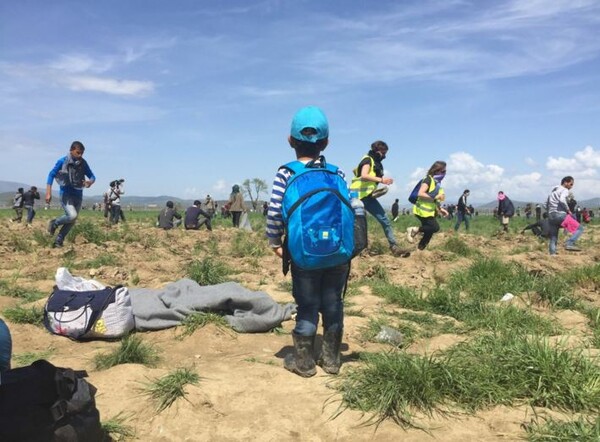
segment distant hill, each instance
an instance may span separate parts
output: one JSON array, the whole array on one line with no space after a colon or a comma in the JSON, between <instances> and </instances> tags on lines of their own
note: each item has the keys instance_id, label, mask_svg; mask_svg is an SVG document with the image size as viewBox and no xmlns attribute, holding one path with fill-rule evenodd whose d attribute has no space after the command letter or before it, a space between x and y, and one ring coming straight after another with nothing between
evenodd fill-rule
<instances>
[{"instance_id":1,"label":"distant hill","mask_svg":"<svg viewBox=\"0 0 600 442\"><path fill-rule=\"evenodd\" d=\"M45 189L45 185L43 186L40 184L29 184L15 182L5 181L0 181L0 194L5 193L11 193L14 195L17 189L22 187L26 191L33 185L35 185L39 189Z\"/></svg>"}]
</instances>

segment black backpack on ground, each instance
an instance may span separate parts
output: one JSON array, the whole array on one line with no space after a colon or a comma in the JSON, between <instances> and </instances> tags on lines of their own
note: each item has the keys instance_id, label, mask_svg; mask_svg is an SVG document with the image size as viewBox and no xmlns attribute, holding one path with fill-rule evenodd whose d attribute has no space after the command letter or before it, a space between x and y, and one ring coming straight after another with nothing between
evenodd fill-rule
<instances>
[{"instance_id":1,"label":"black backpack on ground","mask_svg":"<svg viewBox=\"0 0 600 442\"><path fill-rule=\"evenodd\" d=\"M101 427L99 412L95 404L96 388L84 379L88 374L84 371L74 371L68 368L59 368L44 360L38 360L29 366L13 369L0 373L0 441L11 442L102 442L108 439Z\"/></svg>"}]
</instances>

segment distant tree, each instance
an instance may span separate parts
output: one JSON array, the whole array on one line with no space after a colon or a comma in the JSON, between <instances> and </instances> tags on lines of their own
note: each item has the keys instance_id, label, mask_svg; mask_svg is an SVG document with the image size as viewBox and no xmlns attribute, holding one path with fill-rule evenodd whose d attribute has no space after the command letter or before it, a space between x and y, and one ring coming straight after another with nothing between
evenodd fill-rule
<instances>
[{"instance_id":1,"label":"distant tree","mask_svg":"<svg viewBox=\"0 0 600 442\"><path fill-rule=\"evenodd\" d=\"M254 210L256 211L258 206L258 202L260 195L267 192L268 188L266 183L264 180L257 178L247 179L243 181L242 186L245 192L248 196L252 204Z\"/></svg>"}]
</instances>

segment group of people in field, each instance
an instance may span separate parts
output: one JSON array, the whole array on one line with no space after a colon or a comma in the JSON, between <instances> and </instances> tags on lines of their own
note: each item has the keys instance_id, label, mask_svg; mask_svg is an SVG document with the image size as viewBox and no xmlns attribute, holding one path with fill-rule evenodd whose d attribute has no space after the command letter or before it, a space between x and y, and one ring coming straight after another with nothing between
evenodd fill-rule
<instances>
[{"instance_id":1,"label":"group of people in field","mask_svg":"<svg viewBox=\"0 0 600 442\"><path fill-rule=\"evenodd\" d=\"M377 198L386 192L393 179L385 175L382 163L389 151L388 144L380 140L373 142L354 170L350 186L346 187L343 172L327 161L322 154L329 144L329 123L322 110L314 105L299 110L293 117L288 142L294 153L295 160L277 169L268 203L264 210L266 214L266 234L270 248L283 262L284 273L291 269L292 293L297 305L296 323L292 333L294 350L284 358L284 368L303 377L315 376L317 364L328 374L338 374L341 364L341 346L344 328L343 295L347 284L351 260L358 252L349 247L344 237L351 228L347 220L354 222L359 213L369 212L382 227L392 255L407 258L411 252L398 244L390 220ZM48 175L45 200L48 205L52 198L52 185L55 180L60 186L60 199L64 214L48 222L48 232L55 238L54 247L61 247L66 236L75 223L81 208L83 189L93 185L96 178L83 156L85 149L81 142L75 140L66 156L59 159ZM420 225L407 228L406 237L409 243L417 243L417 250L424 250L440 227L436 218L449 215L444 205L445 194L442 184L447 172L446 161L437 160L431 165L416 187L412 211ZM549 254L556 255L559 230L563 227L573 232L564 245L568 251L580 250L574 245L584 229L576 220L568 203L569 193L574 185L573 177L567 176L549 192L542 230L549 241ZM199 229L203 224L211 231L211 222L216 210L216 203L208 196L203 205L198 199L181 215L169 200L158 216L157 227L171 229L183 224L185 229ZM234 227L239 227L242 214L247 211L239 185L234 185L227 204ZM467 200L471 192L466 188L456 205L457 219L454 227L457 231L463 222L468 230L471 210ZM504 192L498 192L498 215L505 231L514 213L514 205ZM0 371L10 366L10 334L0 319ZM110 185L111 221L118 222L123 180L116 180ZM28 211L27 221L34 219L33 200L40 198L36 188L24 193L16 212L18 221L22 216L21 206ZM303 169L320 170L324 188L317 187L306 194L290 195L288 189L311 188L310 175ZM323 335L321 349L316 353L315 342L320 316L323 322ZM319 196L312 204L309 199L326 189L327 196ZM342 179L344 190L330 190ZM336 247L328 259L327 250L332 244ZM348 210L354 210L352 218L347 218ZM392 217L396 220L398 213L397 205ZM297 226L310 225L306 230ZM312 228L324 219L324 224Z\"/></svg>"}]
</instances>

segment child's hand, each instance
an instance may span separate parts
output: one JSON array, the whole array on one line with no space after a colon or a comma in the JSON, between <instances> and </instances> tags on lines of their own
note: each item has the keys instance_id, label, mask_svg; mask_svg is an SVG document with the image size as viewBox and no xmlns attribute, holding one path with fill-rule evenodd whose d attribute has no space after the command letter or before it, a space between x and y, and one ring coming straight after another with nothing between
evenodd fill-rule
<instances>
[{"instance_id":1,"label":"child's hand","mask_svg":"<svg viewBox=\"0 0 600 442\"><path fill-rule=\"evenodd\" d=\"M442 202L445 201L445 194L438 194L437 196L436 194L435 200L438 201Z\"/></svg>"},{"instance_id":2,"label":"child's hand","mask_svg":"<svg viewBox=\"0 0 600 442\"><path fill-rule=\"evenodd\" d=\"M278 257L283 258L283 251L282 247L272 248L273 251Z\"/></svg>"}]
</instances>

